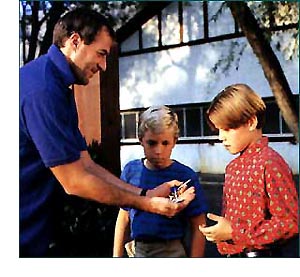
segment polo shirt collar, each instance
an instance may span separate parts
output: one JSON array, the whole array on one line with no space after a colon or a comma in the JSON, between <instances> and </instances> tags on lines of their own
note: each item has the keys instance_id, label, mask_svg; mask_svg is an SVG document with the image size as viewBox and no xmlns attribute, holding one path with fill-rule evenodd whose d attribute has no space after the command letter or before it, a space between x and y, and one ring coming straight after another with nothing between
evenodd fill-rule
<instances>
[{"instance_id":1,"label":"polo shirt collar","mask_svg":"<svg viewBox=\"0 0 300 277\"><path fill-rule=\"evenodd\" d=\"M66 86L69 86L75 83L75 78L73 73L67 60L65 56L56 45L52 44L49 49L47 54L51 60L56 66L60 72L61 76L63 77L62 79Z\"/></svg>"}]
</instances>

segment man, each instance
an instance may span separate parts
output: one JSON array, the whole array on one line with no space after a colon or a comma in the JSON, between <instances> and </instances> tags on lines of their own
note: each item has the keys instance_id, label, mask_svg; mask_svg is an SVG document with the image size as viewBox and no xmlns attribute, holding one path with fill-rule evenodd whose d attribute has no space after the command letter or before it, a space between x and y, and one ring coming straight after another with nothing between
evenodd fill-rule
<instances>
[{"instance_id":1,"label":"man","mask_svg":"<svg viewBox=\"0 0 300 277\"><path fill-rule=\"evenodd\" d=\"M170 192L170 187L180 183L176 180L165 183L154 190L146 191L128 184L115 177L102 167L94 163L88 155L86 143L78 128L78 117L73 92L70 87L74 84L87 85L91 77L100 70L106 70L106 58L114 42L114 32L103 16L89 9L78 8L64 15L55 26L53 36L53 43L47 54L27 64L20 69L20 257L36 257L47 256L49 244L52 238L54 204L58 201L56 197L57 185L57 179L66 193L112 205L125 206L130 206L143 210L168 216L172 216L185 207L194 197L194 188L187 189L182 196L186 200L179 204L174 203L165 198Z\"/></svg>"}]
</instances>

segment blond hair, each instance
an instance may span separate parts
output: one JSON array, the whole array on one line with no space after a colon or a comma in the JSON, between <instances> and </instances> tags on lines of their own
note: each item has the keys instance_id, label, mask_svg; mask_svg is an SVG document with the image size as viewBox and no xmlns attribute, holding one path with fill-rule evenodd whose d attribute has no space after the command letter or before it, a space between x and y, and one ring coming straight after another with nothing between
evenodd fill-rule
<instances>
[{"instance_id":1,"label":"blond hair","mask_svg":"<svg viewBox=\"0 0 300 277\"><path fill-rule=\"evenodd\" d=\"M261 129L263 127L265 120L265 112L266 108L265 104L260 96L251 89L248 85L242 84L235 84L227 87L223 90L214 98L209 107L206 113L207 119L209 124L213 129L216 126L223 129L234 129L239 127L247 123L249 119L255 116L257 117L257 129Z\"/></svg>"},{"instance_id":2,"label":"blond hair","mask_svg":"<svg viewBox=\"0 0 300 277\"><path fill-rule=\"evenodd\" d=\"M138 134L139 139L142 139L146 131L149 130L154 133L157 134L161 133L166 130L170 128L172 128L174 132L174 138L178 138L179 134L178 119L178 115L169 108L165 106L151 106L141 114L139 123Z\"/></svg>"}]
</instances>

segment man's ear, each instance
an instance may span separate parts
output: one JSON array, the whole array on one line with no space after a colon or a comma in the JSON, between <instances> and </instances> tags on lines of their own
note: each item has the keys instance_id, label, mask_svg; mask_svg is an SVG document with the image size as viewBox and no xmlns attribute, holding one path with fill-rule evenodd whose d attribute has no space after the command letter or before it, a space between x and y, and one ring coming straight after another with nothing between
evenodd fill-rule
<instances>
[{"instance_id":1,"label":"man's ear","mask_svg":"<svg viewBox=\"0 0 300 277\"><path fill-rule=\"evenodd\" d=\"M69 40L70 39L72 44L76 49L81 40L80 35L78 33L74 33L70 36Z\"/></svg>"},{"instance_id":2,"label":"man's ear","mask_svg":"<svg viewBox=\"0 0 300 277\"><path fill-rule=\"evenodd\" d=\"M250 131L254 131L256 129L258 122L257 118L258 117L254 116L253 117L249 119L248 123L249 125L249 129Z\"/></svg>"}]
</instances>

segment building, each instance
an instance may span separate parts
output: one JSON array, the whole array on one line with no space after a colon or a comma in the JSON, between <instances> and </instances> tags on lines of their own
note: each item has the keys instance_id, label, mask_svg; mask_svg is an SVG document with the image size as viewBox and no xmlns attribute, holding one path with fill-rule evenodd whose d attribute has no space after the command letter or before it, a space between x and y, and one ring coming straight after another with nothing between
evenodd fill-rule
<instances>
[{"instance_id":1,"label":"building","mask_svg":"<svg viewBox=\"0 0 300 277\"><path fill-rule=\"evenodd\" d=\"M260 65L247 40L235 22L228 7L219 1L192 1L190 2L154 2L145 10L139 13L117 32L119 43L119 69L120 91L121 128L121 169L130 159L143 157L142 148L139 144L137 137L137 126L139 113L149 106L159 104L168 105L176 111L179 117L181 131L179 140L173 151L173 157L188 165L201 174L223 174L226 164L233 158L218 141L216 134L212 133L205 121L204 114L210 102L216 94L226 86L235 83L246 83L262 96L267 105L267 121L263 132L269 137L271 146L281 154L289 164L295 175L299 174L299 145L294 142L293 137L282 118L274 97ZM276 50L276 43L281 37L273 31L272 46L287 78L296 102L299 108L299 62L298 57L292 60L286 60L282 52ZM288 38L290 29L296 28L296 24L276 26L286 31L283 37Z\"/></svg>"}]
</instances>

